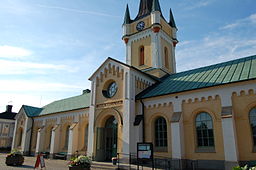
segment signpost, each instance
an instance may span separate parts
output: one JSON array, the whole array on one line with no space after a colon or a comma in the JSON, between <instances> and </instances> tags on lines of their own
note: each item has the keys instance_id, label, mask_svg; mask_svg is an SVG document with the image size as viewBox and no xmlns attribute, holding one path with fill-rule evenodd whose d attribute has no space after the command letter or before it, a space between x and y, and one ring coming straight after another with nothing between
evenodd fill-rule
<instances>
[{"instance_id":1,"label":"signpost","mask_svg":"<svg viewBox=\"0 0 256 170\"><path fill-rule=\"evenodd\" d=\"M148 162L152 162L152 169L154 169L154 165L153 150L153 144L151 143L137 143L137 160L138 164L137 167L138 170L140 165L141 165L143 169L143 164Z\"/></svg>"}]
</instances>

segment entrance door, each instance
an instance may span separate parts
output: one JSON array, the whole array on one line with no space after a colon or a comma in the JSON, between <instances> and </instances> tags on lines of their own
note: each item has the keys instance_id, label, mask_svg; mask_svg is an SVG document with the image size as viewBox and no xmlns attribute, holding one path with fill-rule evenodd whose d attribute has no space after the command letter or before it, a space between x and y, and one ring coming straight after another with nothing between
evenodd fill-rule
<instances>
[{"instance_id":1,"label":"entrance door","mask_svg":"<svg viewBox=\"0 0 256 170\"><path fill-rule=\"evenodd\" d=\"M117 126L118 124L116 119L112 116L106 121L105 128L105 161L111 161L111 158L117 156Z\"/></svg>"}]
</instances>

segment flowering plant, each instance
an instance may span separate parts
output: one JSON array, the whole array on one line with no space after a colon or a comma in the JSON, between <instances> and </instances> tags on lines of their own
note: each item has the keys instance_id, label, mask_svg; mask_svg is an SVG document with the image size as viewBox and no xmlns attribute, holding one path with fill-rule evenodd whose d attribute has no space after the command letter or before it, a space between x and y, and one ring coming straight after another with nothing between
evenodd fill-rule
<instances>
[{"instance_id":1,"label":"flowering plant","mask_svg":"<svg viewBox=\"0 0 256 170\"><path fill-rule=\"evenodd\" d=\"M72 157L69 163L69 167L71 167L78 166L84 168L90 168L91 166L91 159L87 156L80 155L80 156L73 158Z\"/></svg>"},{"instance_id":2,"label":"flowering plant","mask_svg":"<svg viewBox=\"0 0 256 170\"><path fill-rule=\"evenodd\" d=\"M22 155L22 154L19 150L15 149L14 149L10 152L12 153L10 153L6 156L13 156Z\"/></svg>"},{"instance_id":3,"label":"flowering plant","mask_svg":"<svg viewBox=\"0 0 256 170\"><path fill-rule=\"evenodd\" d=\"M254 167L248 168L248 165L247 165L243 167L238 166L233 168L233 170L256 170L256 166Z\"/></svg>"},{"instance_id":4,"label":"flowering plant","mask_svg":"<svg viewBox=\"0 0 256 170\"><path fill-rule=\"evenodd\" d=\"M112 161L115 160L117 160L117 157L112 157Z\"/></svg>"}]
</instances>

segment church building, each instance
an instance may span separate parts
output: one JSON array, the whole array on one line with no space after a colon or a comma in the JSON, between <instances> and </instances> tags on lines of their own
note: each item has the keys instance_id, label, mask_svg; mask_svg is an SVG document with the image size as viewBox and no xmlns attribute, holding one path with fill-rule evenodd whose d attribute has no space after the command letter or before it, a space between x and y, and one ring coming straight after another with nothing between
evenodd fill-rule
<instances>
[{"instance_id":1,"label":"church building","mask_svg":"<svg viewBox=\"0 0 256 170\"><path fill-rule=\"evenodd\" d=\"M169 159L181 169L191 168L191 163L196 159L198 168L215 169L229 169L239 164L252 164L256 162L256 55L182 72L176 72L175 50L178 40L176 33L178 31L171 9L168 21L162 14L159 0L140 0L139 11L135 18L131 19L128 4L126 9L123 26L123 40L126 47L126 64L109 57L90 77L91 89L83 91L81 95L53 102L41 108L23 105L17 114L12 147L20 150L25 154L49 153L51 158L62 155L69 157L77 153L90 155L96 161L108 161L119 153L123 159L129 159L129 153L137 154L137 142L146 142L153 143L154 156Z\"/></svg>"}]
</instances>

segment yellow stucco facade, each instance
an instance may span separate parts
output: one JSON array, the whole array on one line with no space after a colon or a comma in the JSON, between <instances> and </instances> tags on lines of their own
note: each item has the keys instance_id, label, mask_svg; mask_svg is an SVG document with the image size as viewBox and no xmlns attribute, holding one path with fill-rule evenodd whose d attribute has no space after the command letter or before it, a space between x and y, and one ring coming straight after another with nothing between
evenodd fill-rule
<instances>
[{"instance_id":1,"label":"yellow stucco facade","mask_svg":"<svg viewBox=\"0 0 256 170\"><path fill-rule=\"evenodd\" d=\"M154 155L155 159L163 159L178 165L180 169L192 168L197 163L198 168L229 169L237 165L255 161L256 151L253 136L254 132L249 117L249 112L256 107L256 80L248 77L231 82L233 72L228 74L229 68L217 79L210 80L221 66L216 64L216 69L198 69L176 74L175 55L175 46L178 42L176 38L176 27L174 21L166 22L160 11L152 11L146 15L142 9L138 15L133 21L128 17L123 26L125 31L124 37L126 48L126 64L109 57L89 78L91 82L91 90L85 90L82 95L54 102L42 108L36 108L27 106L19 112L16 122L15 136L13 147L21 150L25 153L30 152L36 153L47 152L54 157L63 152L69 158L77 154L87 154L97 161L109 161L119 153L121 160L128 160L130 155L137 153L137 143L146 142L153 144ZM229 82L223 82L226 73ZM144 61L141 65L141 55L144 55ZM205 81L210 74L209 81ZM220 71L224 70L224 66Z\"/></svg>"}]
</instances>

